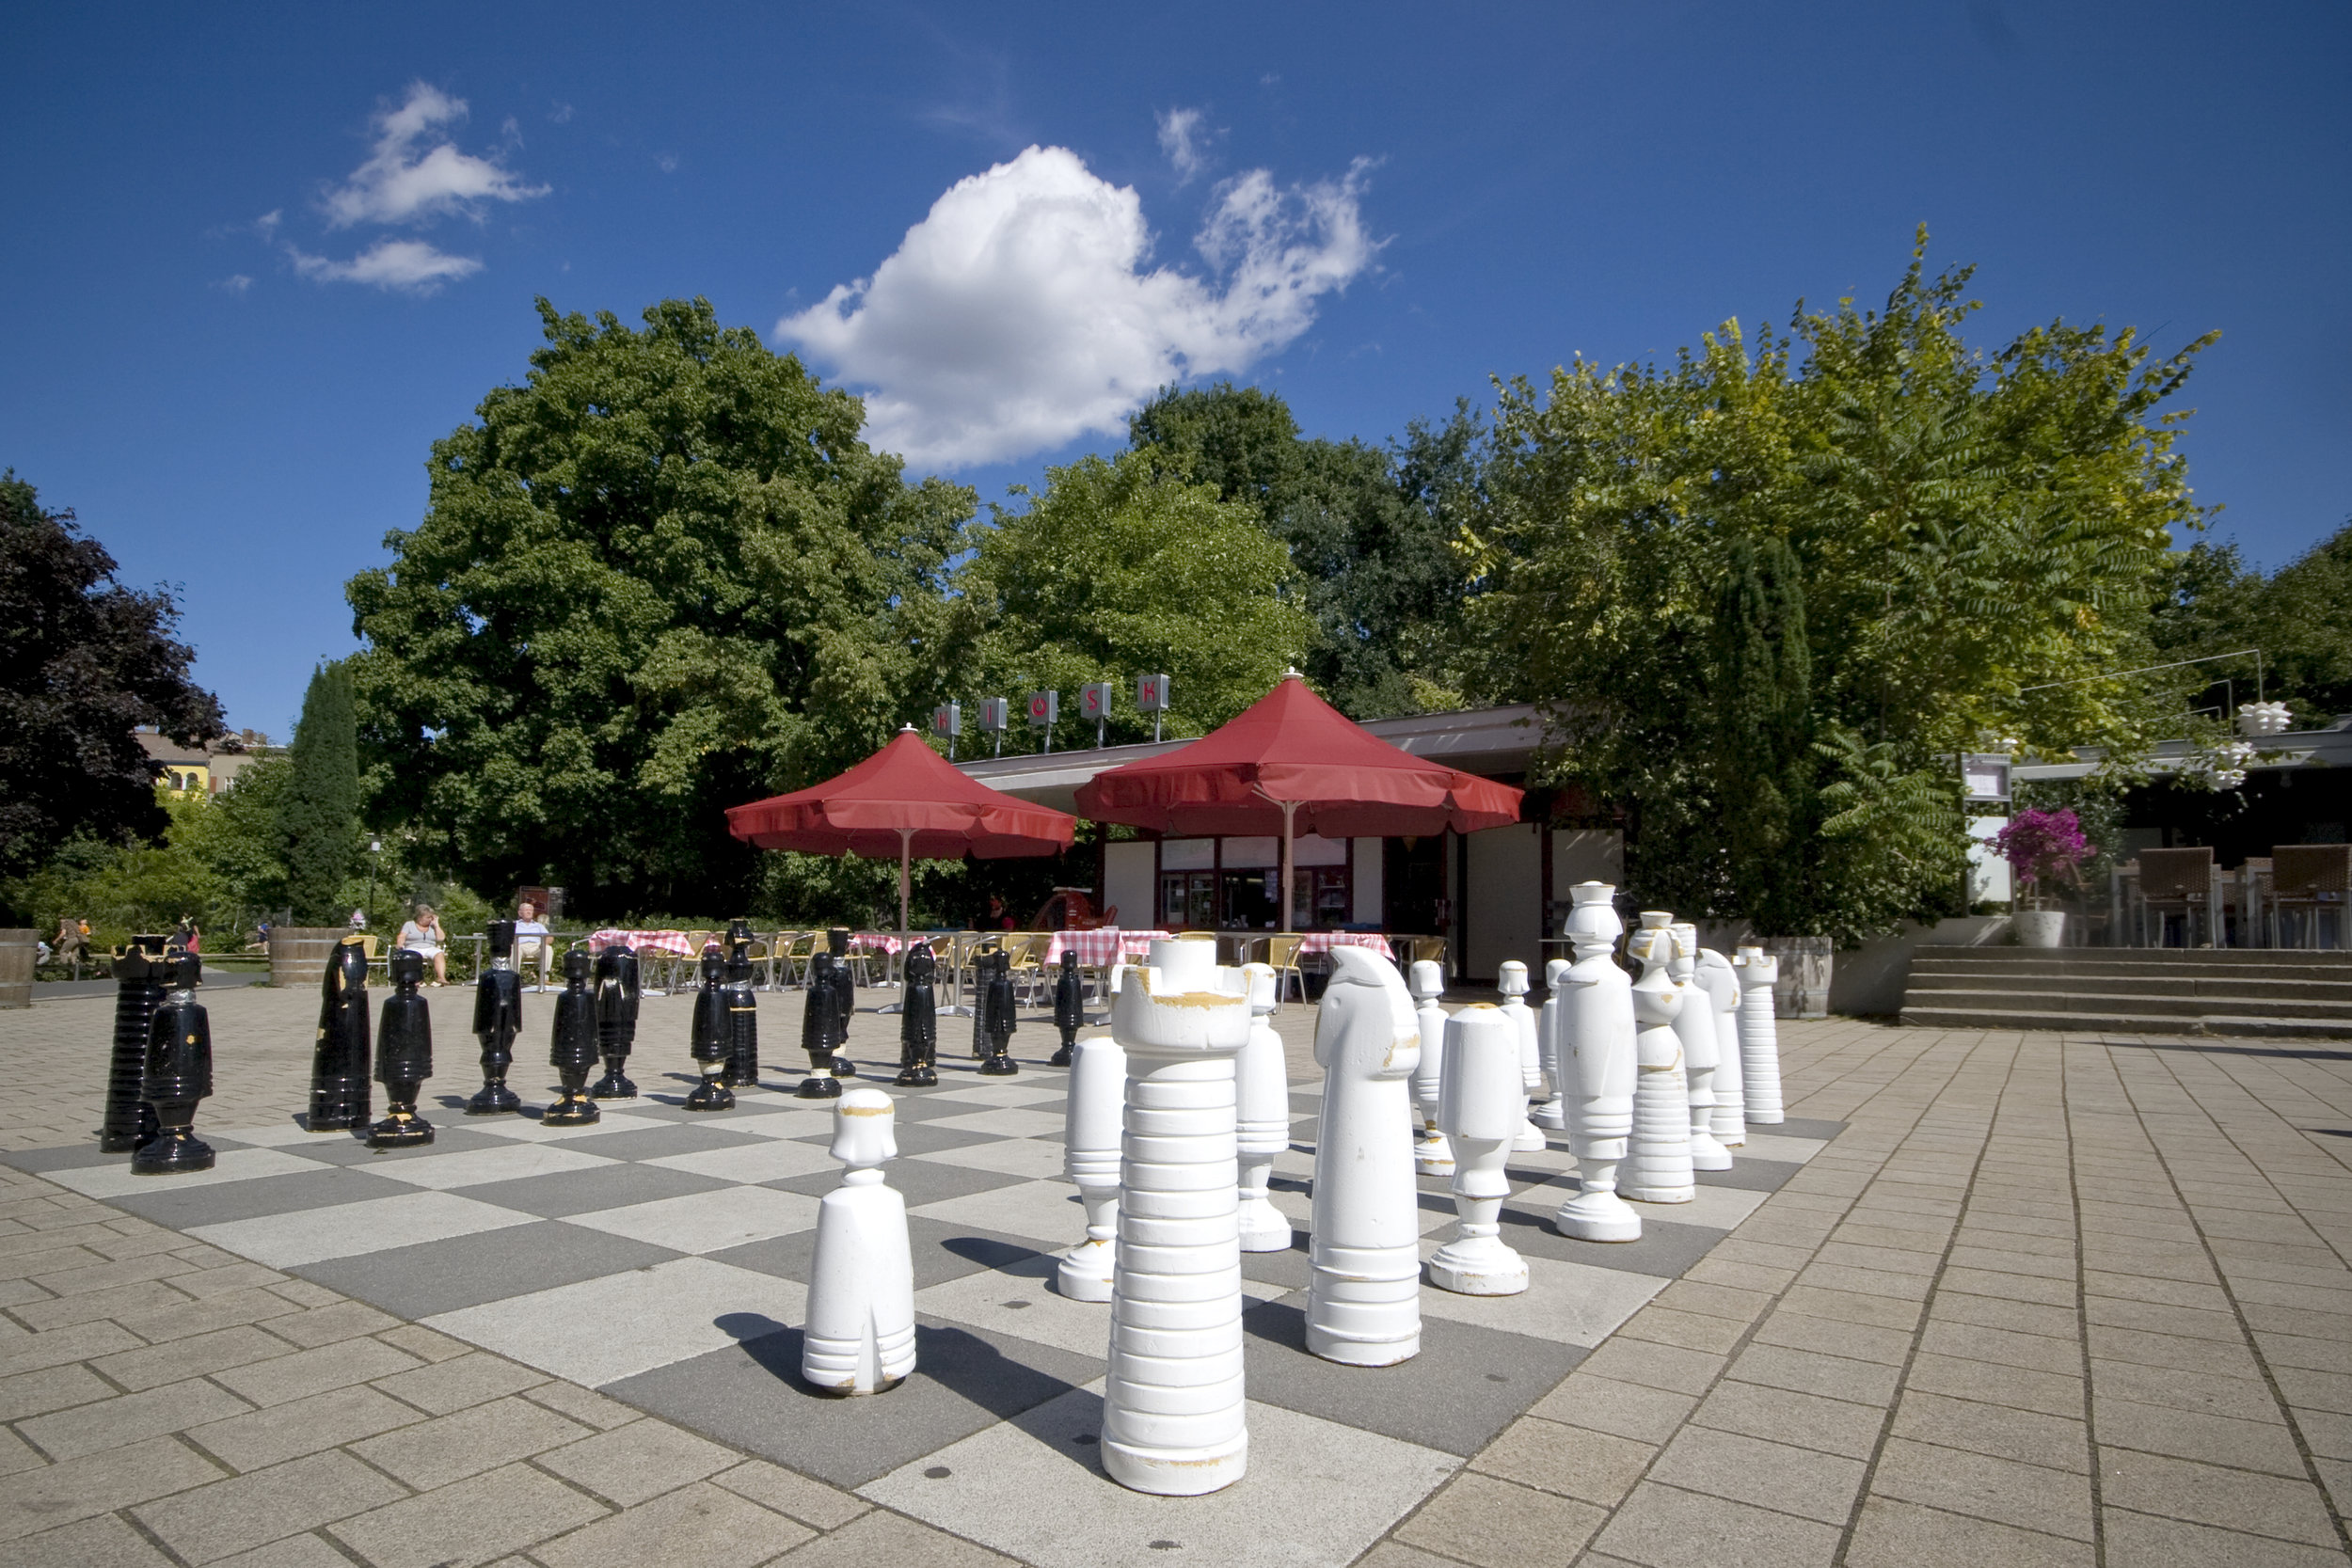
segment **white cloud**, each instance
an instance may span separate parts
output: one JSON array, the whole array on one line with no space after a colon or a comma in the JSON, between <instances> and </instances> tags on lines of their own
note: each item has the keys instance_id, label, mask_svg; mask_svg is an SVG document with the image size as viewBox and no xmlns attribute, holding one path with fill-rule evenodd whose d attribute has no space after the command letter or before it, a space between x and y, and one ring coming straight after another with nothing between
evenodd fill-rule
<instances>
[{"instance_id":1,"label":"white cloud","mask_svg":"<svg viewBox=\"0 0 2352 1568\"><path fill-rule=\"evenodd\" d=\"M450 255L422 241L387 238L347 262L308 254L288 245L296 270L301 276L322 282L336 281L372 285L381 289L429 294L443 282L465 277L482 269L483 263L477 259Z\"/></svg>"},{"instance_id":2,"label":"white cloud","mask_svg":"<svg viewBox=\"0 0 2352 1568\"><path fill-rule=\"evenodd\" d=\"M1179 184L1186 183L1202 171L1206 164L1205 133L1202 111L1191 108L1177 108L1156 115L1159 145L1179 176Z\"/></svg>"},{"instance_id":3,"label":"white cloud","mask_svg":"<svg viewBox=\"0 0 2352 1568\"><path fill-rule=\"evenodd\" d=\"M347 228L359 223L425 223L452 213L479 218L484 201L519 201L547 194L549 187L529 185L495 159L463 154L440 129L465 119L469 105L422 82L411 85L405 103L375 115L376 139L373 154L342 184L328 189L323 203L331 228Z\"/></svg>"},{"instance_id":4,"label":"white cloud","mask_svg":"<svg viewBox=\"0 0 2352 1568\"><path fill-rule=\"evenodd\" d=\"M834 288L823 302L779 321L776 334L865 388L872 438L920 465L950 467L1002 460L1057 446L1084 433L1117 434L1124 416L1164 384L1183 377L1239 372L1296 339L1314 320L1316 299L1362 273L1379 247L1366 233L1359 208L1365 163L1341 180L1283 191L1261 169L1219 186L1195 245L1216 275L1206 279L1162 267L1145 271L1152 245L1136 192L1097 179L1070 150L1037 147L950 188L869 277Z\"/></svg>"},{"instance_id":5,"label":"white cloud","mask_svg":"<svg viewBox=\"0 0 2352 1568\"><path fill-rule=\"evenodd\" d=\"M239 273L231 275L218 281L215 286L226 292L233 293L242 293L250 289L253 279L250 276Z\"/></svg>"}]
</instances>

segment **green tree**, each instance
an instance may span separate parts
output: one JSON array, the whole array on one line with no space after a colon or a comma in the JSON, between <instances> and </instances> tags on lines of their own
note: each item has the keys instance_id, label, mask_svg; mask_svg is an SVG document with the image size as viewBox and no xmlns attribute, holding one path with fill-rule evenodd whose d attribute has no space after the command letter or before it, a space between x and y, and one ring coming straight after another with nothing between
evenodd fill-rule
<instances>
[{"instance_id":1,"label":"green tree","mask_svg":"<svg viewBox=\"0 0 2352 1568\"><path fill-rule=\"evenodd\" d=\"M2201 542L2170 557L2153 628L2154 645L2166 658L2200 658L2255 648L2263 655L2266 696L2288 702L2300 722L2352 712L2352 527L2347 525L2267 578L2245 564L2237 546ZM2207 683L2200 701L2252 700L2253 659L2205 663L2185 680Z\"/></svg>"},{"instance_id":2,"label":"green tree","mask_svg":"<svg viewBox=\"0 0 2352 1568\"><path fill-rule=\"evenodd\" d=\"M154 774L133 730L151 725L185 745L210 740L223 730L219 703L189 678L194 650L171 637L179 610L169 593L134 591L114 581L118 563L97 541L82 536L72 511L47 511L35 488L9 470L0 473L0 763L9 785L0 796L0 879L27 873L77 834L110 843L135 842L162 831L166 819L154 801Z\"/></svg>"},{"instance_id":3,"label":"green tree","mask_svg":"<svg viewBox=\"0 0 2352 1568\"><path fill-rule=\"evenodd\" d=\"M493 389L469 422L434 445L426 518L389 537L392 564L357 576L346 590L365 648L355 659L371 820L415 831L420 857L444 873L493 891L544 879L568 887L578 909L743 909L765 870L757 854L727 837L723 808L819 778L868 752L929 690L908 624L935 604L975 501L969 490L932 480L906 484L899 461L862 441L863 406L694 299L653 305L641 330L538 305L546 339L524 384Z\"/></svg>"},{"instance_id":4,"label":"green tree","mask_svg":"<svg viewBox=\"0 0 2352 1568\"><path fill-rule=\"evenodd\" d=\"M1817 758L1801 568L1785 540L1768 535L1759 540L1736 539L1729 547L1709 659L1713 754L1710 760L1710 795L1722 804L1721 837L1724 879L1738 903L1764 931L1794 930L1804 920L1816 868L1808 863L1820 828L1813 782Z\"/></svg>"},{"instance_id":5,"label":"green tree","mask_svg":"<svg viewBox=\"0 0 2352 1568\"><path fill-rule=\"evenodd\" d=\"M295 924L317 926L342 923L343 886L360 862L360 800L353 677L346 662L333 662L317 668L309 685L289 753L288 773L277 794L276 819L284 874L285 897Z\"/></svg>"}]
</instances>

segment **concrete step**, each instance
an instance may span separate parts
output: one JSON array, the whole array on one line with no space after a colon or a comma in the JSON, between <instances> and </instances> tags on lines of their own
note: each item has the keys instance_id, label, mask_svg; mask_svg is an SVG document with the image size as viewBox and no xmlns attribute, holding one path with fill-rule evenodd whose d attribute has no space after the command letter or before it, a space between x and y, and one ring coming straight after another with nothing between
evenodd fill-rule
<instances>
[{"instance_id":1,"label":"concrete step","mask_svg":"<svg viewBox=\"0 0 2352 1568\"><path fill-rule=\"evenodd\" d=\"M1899 1016L1902 1024L1928 1027L2058 1031L2077 1035L2095 1033L2197 1037L2208 1036L2326 1040L2352 1037L2352 1021L2323 1021L2248 1016L2211 1015L2192 1019L1948 1006L1916 1007L1906 1004Z\"/></svg>"},{"instance_id":2,"label":"concrete step","mask_svg":"<svg viewBox=\"0 0 2352 1568\"><path fill-rule=\"evenodd\" d=\"M2289 949L2170 949L2093 947L2044 949L1926 945L1914 950L1913 962L1934 962L1994 968L2097 965L2137 970L2218 970L2276 969L2308 974L2352 974L2352 953Z\"/></svg>"},{"instance_id":3,"label":"concrete step","mask_svg":"<svg viewBox=\"0 0 2352 1568\"><path fill-rule=\"evenodd\" d=\"M2106 1016L2196 1018L2214 1016L2262 1016L2288 1019L2336 1021L2341 1027L2352 1032L2352 1006L2341 1001L2310 1001L2241 994L2182 996L2152 995L2137 991L2082 988L2062 991L2026 993L1913 986L1907 990L1903 1008L1923 1007L1956 1008L2010 1007L2044 1014L2096 1014Z\"/></svg>"},{"instance_id":4,"label":"concrete step","mask_svg":"<svg viewBox=\"0 0 2352 1568\"><path fill-rule=\"evenodd\" d=\"M2209 972L2204 974L2023 971L1914 962L1908 976L1908 988L2001 995L2103 991L2173 997L2218 997L2240 996L2336 1004L2352 1014L2352 979L2328 980L2299 976L2273 978L2265 972Z\"/></svg>"}]
</instances>

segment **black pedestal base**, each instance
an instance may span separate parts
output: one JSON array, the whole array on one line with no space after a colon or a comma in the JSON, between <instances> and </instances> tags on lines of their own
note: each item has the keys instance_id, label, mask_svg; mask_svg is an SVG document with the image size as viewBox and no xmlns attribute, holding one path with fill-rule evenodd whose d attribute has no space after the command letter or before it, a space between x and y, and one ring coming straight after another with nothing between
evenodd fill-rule
<instances>
[{"instance_id":1,"label":"black pedestal base","mask_svg":"<svg viewBox=\"0 0 2352 1568\"><path fill-rule=\"evenodd\" d=\"M1016 1075L1019 1069L1017 1064L1008 1055L990 1055L977 1069L981 1075L999 1076Z\"/></svg>"},{"instance_id":2,"label":"black pedestal base","mask_svg":"<svg viewBox=\"0 0 2352 1568\"><path fill-rule=\"evenodd\" d=\"M637 1098L639 1092L636 1085L621 1070L617 1065L608 1066L608 1071L588 1091L590 1098L596 1100L618 1100Z\"/></svg>"},{"instance_id":3,"label":"black pedestal base","mask_svg":"<svg viewBox=\"0 0 2352 1568\"><path fill-rule=\"evenodd\" d=\"M1068 1067L1072 1065L1073 1057L1073 1047L1066 1045L1059 1048L1049 1059L1048 1065L1054 1067Z\"/></svg>"},{"instance_id":4,"label":"black pedestal base","mask_svg":"<svg viewBox=\"0 0 2352 1568\"><path fill-rule=\"evenodd\" d=\"M929 1066L916 1066L902 1069L893 1081L897 1086L934 1086L940 1082L936 1070Z\"/></svg>"},{"instance_id":5,"label":"black pedestal base","mask_svg":"<svg viewBox=\"0 0 2352 1568\"><path fill-rule=\"evenodd\" d=\"M853 1078L857 1076L857 1069L848 1058L836 1053L832 1059L831 1071L835 1078Z\"/></svg>"},{"instance_id":6,"label":"black pedestal base","mask_svg":"<svg viewBox=\"0 0 2352 1568\"><path fill-rule=\"evenodd\" d=\"M683 1108L691 1112L716 1112L733 1108L737 1102L733 1091L716 1077L707 1077L684 1099Z\"/></svg>"},{"instance_id":7,"label":"black pedestal base","mask_svg":"<svg viewBox=\"0 0 2352 1568\"><path fill-rule=\"evenodd\" d=\"M582 1095L567 1090L564 1096L544 1113L540 1120L547 1125L584 1125L600 1121L600 1110L593 1101Z\"/></svg>"},{"instance_id":8,"label":"black pedestal base","mask_svg":"<svg viewBox=\"0 0 2352 1568\"><path fill-rule=\"evenodd\" d=\"M162 1132L138 1148L131 1162L131 1170L137 1175L163 1175L193 1173L212 1169L215 1162L215 1150L184 1129L170 1132Z\"/></svg>"},{"instance_id":9,"label":"black pedestal base","mask_svg":"<svg viewBox=\"0 0 2352 1568\"><path fill-rule=\"evenodd\" d=\"M795 1097L807 1100L819 1100L839 1098L842 1092L838 1080L829 1075L820 1075L813 1072L795 1089Z\"/></svg>"},{"instance_id":10,"label":"black pedestal base","mask_svg":"<svg viewBox=\"0 0 2352 1568\"><path fill-rule=\"evenodd\" d=\"M406 1148L431 1144L435 1139L435 1129L431 1123L412 1114L394 1113L370 1128L367 1142L372 1148Z\"/></svg>"},{"instance_id":11,"label":"black pedestal base","mask_svg":"<svg viewBox=\"0 0 2352 1568\"><path fill-rule=\"evenodd\" d=\"M369 1124L365 1112L340 1111L326 1114L311 1114L305 1118L305 1126L310 1132L345 1132L363 1128Z\"/></svg>"},{"instance_id":12,"label":"black pedestal base","mask_svg":"<svg viewBox=\"0 0 2352 1568\"><path fill-rule=\"evenodd\" d=\"M481 1116L519 1113L523 1108L521 1099L501 1081L486 1082L466 1105L465 1115Z\"/></svg>"}]
</instances>

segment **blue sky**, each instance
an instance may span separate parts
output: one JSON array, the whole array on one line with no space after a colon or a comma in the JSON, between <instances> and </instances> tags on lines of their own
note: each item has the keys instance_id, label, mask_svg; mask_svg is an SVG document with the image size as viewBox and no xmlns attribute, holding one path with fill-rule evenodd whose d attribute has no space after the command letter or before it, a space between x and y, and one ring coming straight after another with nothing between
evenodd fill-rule
<instances>
[{"instance_id":1,"label":"blue sky","mask_svg":"<svg viewBox=\"0 0 2352 1568\"><path fill-rule=\"evenodd\" d=\"M1577 354L1607 362L1665 355L1727 316L1778 325L1797 299L1882 298L1924 220L1938 261L1977 262L1985 341L2053 317L2137 325L2166 350L2220 328L2190 388L2189 462L2201 500L2227 504L2217 532L2269 565L2288 560L2352 515L2352 391L2341 368L2352 238L2352 11L2341 6L1954 4L1882 5L952 7L510 5L14 7L0 26L11 89L0 102L7 351L0 355L0 461L77 513L135 582L179 584L199 671L238 724L286 734L312 660L354 646L340 587L422 511L426 451L495 385L520 379L537 333L532 297L630 319L658 297L693 294L873 397L878 428L988 497L1119 436L1098 433L1166 366L1217 364L1281 391L1311 434L1378 437Z\"/></svg>"}]
</instances>

